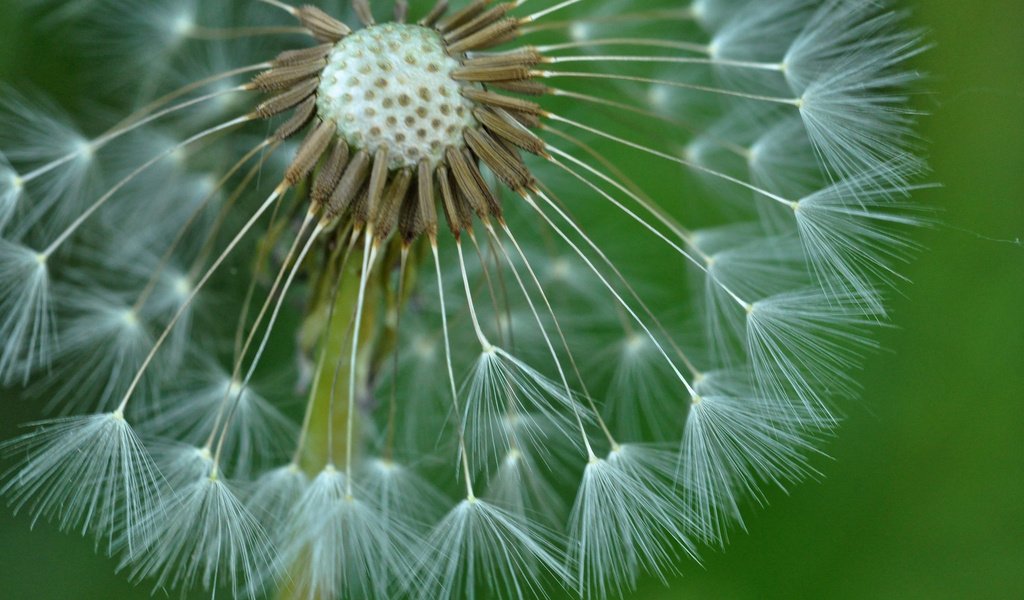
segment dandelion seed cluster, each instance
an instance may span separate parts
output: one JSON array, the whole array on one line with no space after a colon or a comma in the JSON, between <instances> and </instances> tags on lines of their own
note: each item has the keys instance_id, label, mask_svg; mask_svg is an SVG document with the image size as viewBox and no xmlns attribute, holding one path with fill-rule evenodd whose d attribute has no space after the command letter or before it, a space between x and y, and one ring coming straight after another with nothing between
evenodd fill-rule
<instances>
[{"instance_id":1,"label":"dandelion seed cluster","mask_svg":"<svg viewBox=\"0 0 1024 600\"><path fill-rule=\"evenodd\" d=\"M924 166L918 158L907 94L918 77L906 64L923 46L903 13L868 0L651 0L490 0L290 5L278 0L34 1L42 32L67 21L96 75L96 95L126 110L115 123L77 123L52 102L5 84L0 95L0 382L53 416L1 446L14 463L0 482L11 507L97 539L131 577L165 589L222 589L247 598L529 598L562 588L582 598L626 597L642 575L665 578L706 546L721 546L767 487L785 487L814 473L810 460L834 426L841 403L857 392L856 370L912 245L902 230L917 223L908 199ZM647 249L666 257L652 275Z\"/></svg>"}]
</instances>

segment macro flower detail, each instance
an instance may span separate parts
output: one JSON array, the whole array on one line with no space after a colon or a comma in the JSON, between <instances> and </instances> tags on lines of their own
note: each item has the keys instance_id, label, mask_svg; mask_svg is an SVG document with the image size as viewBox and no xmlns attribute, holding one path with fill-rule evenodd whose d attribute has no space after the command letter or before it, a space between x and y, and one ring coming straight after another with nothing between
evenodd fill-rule
<instances>
[{"instance_id":1,"label":"macro flower detail","mask_svg":"<svg viewBox=\"0 0 1024 600\"><path fill-rule=\"evenodd\" d=\"M813 463L847 399L857 394L857 369L886 313L886 294L914 249L902 230L918 223L908 199L922 170L908 94L918 75L907 66L923 45L903 13L866 0L716 0L629 2L622 0L491 0L293 5L277 0L127 2L96 0L74 10L41 0L42 27L67 24L89 40L91 66L104 71L95 94L125 113L111 123L79 122L27 90L0 89L0 383L56 415L0 447L15 462L0 481L11 507L94 537L130 577L166 590L220 590L244 598L533 598L559 589L582 598L625 597L647 576L663 580L698 560L702 546L721 546L768 486L786 487L816 473ZM111 68L108 53L127 57Z\"/></svg>"}]
</instances>

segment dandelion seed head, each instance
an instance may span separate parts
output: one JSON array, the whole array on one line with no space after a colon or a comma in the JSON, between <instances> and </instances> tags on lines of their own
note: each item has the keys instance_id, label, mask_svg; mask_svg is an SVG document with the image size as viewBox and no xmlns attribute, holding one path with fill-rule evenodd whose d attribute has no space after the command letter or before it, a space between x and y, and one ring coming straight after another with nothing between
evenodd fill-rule
<instances>
[{"instance_id":1,"label":"dandelion seed head","mask_svg":"<svg viewBox=\"0 0 1024 600\"><path fill-rule=\"evenodd\" d=\"M0 319L0 332L4 340L0 353L0 379L8 383L19 379L27 381L29 374L37 363L49 365L54 347L54 316L52 304L49 255L0 238L0 305L3 315Z\"/></svg>"},{"instance_id":2,"label":"dandelion seed head","mask_svg":"<svg viewBox=\"0 0 1024 600\"><path fill-rule=\"evenodd\" d=\"M190 296L193 289L193 284L189 277L185 275L178 275L172 279L172 283L171 288L177 296L179 300L183 300Z\"/></svg>"},{"instance_id":3,"label":"dandelion seed head","mask_svg":"<svg viewBox=\"0 0 1024 600\"><path fill-rule=\"evenodd\" d=\"M14 169L10 167L5 158L0 153L0 233L14 214L17 208L24 191L24 180Z\"/></svg>"},{"instance_id":4,"label":"dandelion seed head","mask_svg":"<svg viewBox=\"0 0 1024 600\"><path fill-rule=\"evenodd\" d=\"M12 170L5 172L5 180L10 189L16 192L20 192L24 187L24 181L22 177Z\"/></svg>"},{"instance_id":5,"label":"dandelion seed head","mask_svg":"<svg viewBox=\"0 0 1024 600\"><path fill-rule=\"evenodd\" d=\"M121 311L120 318L126 328L131 329L137 328L140 324L137 312L132 308L126 308Z\"/></svg>"},{"instance_id":6,"label":"dandelion seed head","mask_svg":"<svg viewBox=\"0 0 1024 600\"><path fill-rule=\"evenodd\" d=\"M174 35L183 39L188 37L196 25L192 14L184 12L173 17L170 22L169 29Z\"/></svg>"},{"instance_id":7,"label":"dandelion seed head","mask_svg":"<svg viewBox=\"0 0 1024 600\"><path fill-rule=\"evenodd\" d=\"M76 137L69 141L70 150L78 156L80 160L88 162L94 158L95 147L88 139L81 137Z\"/></svg>"},{"instance_id":8,"label":"dandelion seed head","mask_svg":"<svg viewBox=\"0 0 1024 600\"><path fill-rule=\"evenodd\" d=\"M445 148L462 145L463 129L475 125L471 103L460 94L462 86L451 76L460 64L445 52L442 39L435 31L415 25L384 24L363 29L343 39L330 51L322 76L317 100L321 117L337 124L338 134L355 148L375 152L382 146L388 147L391 157L390 168L413 167L425 158L434 166L441 162Z\"/></svg>"},{"instance_id":9,"label":"dandelion seed head","mask_svg":"<svg viewBox=\"0 0 1024 600\"><path fill-rule=\"evenodd\" d=\"M167 589L198 588L235 597L382 598L535 598L561 587L584 599L626 596L644 575L662 579L698 560L697 543L722 546L766 492L817 475L814 462L846 399L856 394L863 354L876 348L870 332L885 323L888 292L914 248L904 230L918 223L908 199L922 170L908 94L919 76L906 65L923 47L902 12L855 0L565 1L394 3L390 22L380 2L357 0L341 12L278 1L104 0L52 11L82 36L103 93L126 112L82 124L40 96L0 86L0 382L59 414L100 413L48 421L3 447L22 460L0 483L12 507L97 538L131 575Z\"/></svg>"},{"instance_id":10,"label":"dandelion seed head","mask_svg":"<svg viewBox=\"0 0 1024 600\"><path fill-rule=\"evenodd\" d=\"M624 341L624 350L627 355L633 356L644 352L650 349L649 339L637 333L633 332Z\"/></svg>"},{"instance_id":11,"label":"dandelion seed head","mask_svg":"<svg viewBox=\"0 0 1024 600\"><path fill-rule=\"evenodd\" d=\"M569 34L570 38L576 41L582 41L591 38L593 34L591 27L584 23L573 23L569 29Z\"/></svg>"}]
</instances>

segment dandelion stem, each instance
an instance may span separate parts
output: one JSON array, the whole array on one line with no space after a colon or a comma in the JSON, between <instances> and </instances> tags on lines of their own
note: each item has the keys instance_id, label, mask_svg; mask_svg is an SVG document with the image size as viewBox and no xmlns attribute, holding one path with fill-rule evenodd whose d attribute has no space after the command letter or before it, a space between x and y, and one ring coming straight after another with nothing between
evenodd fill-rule
<instances>
[{"instance_id":1,"label":"dandelion stem","mask_svg":"<svg viewBox=\"0 0 1024 600\"><path fill-rule=\"evenodd\" d=\"M323 378L323 370L326 363L329 349L341 344L331 344L334 320L338 312L337 308L341 291L345 281L344 275L353 249L353 242L339 247L340 257L338 270L327 270L338 280L328 282L330 292L327 307L327 315L325 323L319 336L317 365L312 378L312 383L302 424L297 441L293 461L296 465L300 464L305 443L311 425ZM332 253L331 259L332 265L339 256ZM323 404L328 407L333 400L332 396ZM322 466L319 461L314 461L316 470ZM333 422L329 414L327 422ZM331 448L329 440L325 447ZM331 453L328 449L327 456Z\"/></svg>"},{"instance_id":2,"label":"dandelion stem","mask_svg":"<svg viewBox=\"0 0 1024 600\"><path fill-rule=\"evenodd\" d=\"M333 347L337 348L339 353L335 361L335 367L332 374L329 394L328 411L326 429L327 464L331 466L335 465L334 454L334 429L336 422L335 408L337 404L337 392L340 386L339 381L343 366L347 365L344 354L340 351L349 343L349 336L353 334L353 330L355 326L355 307L356 297L347 297L343 300L345 303L346 311L349 315L341 340ZM364 233L363 228L352 228L349 251L356 249L358 240ZM347 426L349 418L347 412L343 417ZM363 271L359 270L357 276L361 279ZM347 377L354 377L355 373L348 373ZM356 285L356 291L358 295L358 279ZM362 259L365 265L365 252ZM327 347L332 347L329 341ZM346 410L349 405L346 401Z\"/></svg>"}]
</instances>

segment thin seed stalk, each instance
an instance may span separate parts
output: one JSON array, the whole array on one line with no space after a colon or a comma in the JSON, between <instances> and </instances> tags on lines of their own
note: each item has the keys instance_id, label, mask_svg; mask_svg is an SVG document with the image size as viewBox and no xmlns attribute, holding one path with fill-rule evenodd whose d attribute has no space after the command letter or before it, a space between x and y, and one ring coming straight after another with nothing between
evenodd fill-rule
<instances>
[{"instance_id":1,"label":"thin seed stalk","mask_svg":"<svg viewBox=\"0 0 1024 600\"><path fill-rule=\"evenodd\" d=\"M414 293L417 281L418 267L425 258L424 244L416 242L410 247L407 266L404 273L399 272L398 267L401 261L400 244L391 243L382 261L391 267L388 271L376 273L377 282L385 291L383 298L385 310L382 325L382 335L376 346L376 353L372 361L375 368L372 372L377 377L392 377L392 368L389 364L402 341L399 336L398 331L401 321L400 313L404 310L410 296ZM399 276L404 278L404 282L399 282ZM381 403L386 400L381 397Z\"/></svg>"}]
</instances>

